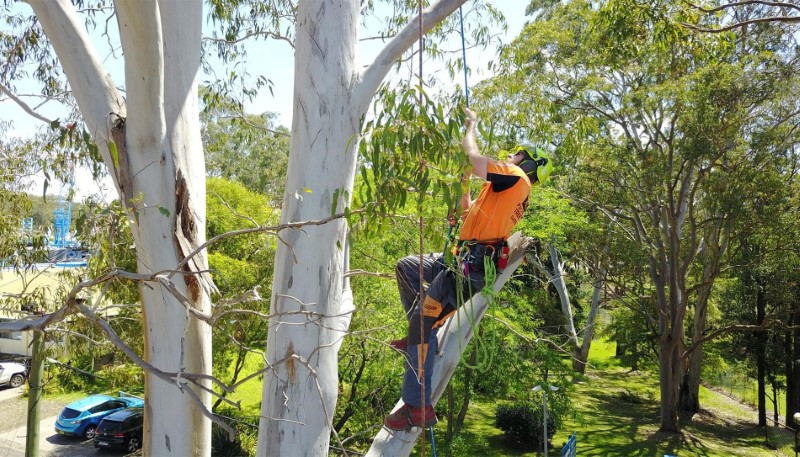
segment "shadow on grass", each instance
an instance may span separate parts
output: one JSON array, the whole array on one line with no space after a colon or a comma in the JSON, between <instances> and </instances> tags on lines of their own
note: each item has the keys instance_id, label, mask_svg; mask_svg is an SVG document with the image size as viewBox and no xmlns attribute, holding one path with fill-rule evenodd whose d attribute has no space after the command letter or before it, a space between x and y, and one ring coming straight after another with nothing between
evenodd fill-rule
<instances>
[{"instance_id":1,"label":"shadow on grass","mask_svg":"<svg viewBox=\"0 0 800 457\"><path fill-rule=\"evenodd\" d=\"M764 448L764 429L750 422L737 420L705 410L695 415L691 421L682 425L682 433L663 433L658 431L660 420L658 380L652 373L627 371L623 369L610 369L589 377L589 382L577 385L579 402L574 405L579 414L574 420L568 420L557 437L562 441L574 430L578 432L579 455L596 456L662 456L666 454L705 457L726 455L749 455L743 450Z\"/></svg>"},{"instance_id":2,"label":"shadow on grass","mask_svg":"<svg viewBox=\"0 0 800 457\"><path fill-rule=\"evenodd\" d=\"M756 414L749 407L737 403L708 401L709 407L694 416L691 421L682 425L682 433L664 433L658 431L660 423L659 380L656 373L648 371L632 371L623 367L615 367L607 365L587 370L586 376L576 377L575 391L570 393L576 416L564 418L564 422L552 440L551 455L558 456L561 447L573 432L577 432L577 450L579 456L623 456L662 457L666 455L709 457L742 457L793 456L793 435L777 429L766 430L756 425ZM456 455L463 457L541 457L541 449L519 449L510 445L499 430L493 426L494 403L488 402L470 408L469 437L464 437L469 449ZM770 448L765 445L765 432L770 434L769 440L774 446Z\"/></svg>"}]
</instances>

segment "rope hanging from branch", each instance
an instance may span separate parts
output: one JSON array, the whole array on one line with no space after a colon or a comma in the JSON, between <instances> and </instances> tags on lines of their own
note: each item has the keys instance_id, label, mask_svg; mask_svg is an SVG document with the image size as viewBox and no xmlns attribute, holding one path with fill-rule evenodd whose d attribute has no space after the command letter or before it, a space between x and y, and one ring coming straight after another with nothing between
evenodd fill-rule
<instances>
[{"instance_id":1,"label":"rope hanging from branch","mask_svg":"<svg viewBox=\"0 0 800 457\"><path fill-rule=\"evenodd\" d=\"M424 223L421 205L418 207L419 215L419 284L420 286L419 297L417 304L417 311L419 314L419 329L420 335L424 337L424 320L422 303L424 294L424 246L423 241ZM419 47L419 104L420 110L424 109L423 86L423 53L424 49L423 32L423 9L422 0L418 0L418 21L419 33L418 37ZM421 408L423 412L423 424L425 414L424 412L426 407L425 398L426 388L423 362L417 366L420 383L421 397ZM425 443L425 434L422 432L421 441L421 456L425 457L426 446ZM427 348L427 341L420 341L418 348L418 355ZM418 159L419 161L419 167L424 167L424 154L420 150Z\"/></svg>"},{"instance_id":2,"label":"rope hanging from branch","mask_svg":"<svg viewBox=\"0 0 800 457\"><path fill-rule=\"evenodd\" d=\"M465 101L466 107L470 107L469 96L468 75L467 70L466 49L464 27L463 13L462 6L459 6L460 27L462 46L462 60L464 75L464 79Z\"/></svg>"}]
</instances>

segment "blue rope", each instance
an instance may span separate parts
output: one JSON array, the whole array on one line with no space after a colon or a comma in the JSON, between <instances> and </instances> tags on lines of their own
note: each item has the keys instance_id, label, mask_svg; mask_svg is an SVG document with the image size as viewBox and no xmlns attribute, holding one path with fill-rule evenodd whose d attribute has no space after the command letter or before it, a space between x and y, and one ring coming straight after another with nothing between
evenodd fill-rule
<instances>
[{"instance_id":1,"label":"blue rope","mask_svg":"<svg viewBox=\"0 0 800 457\"><path fill-rule=\"evenodd\" d=\"M462 57L464 69L464 79L465 97L466 107L470 107L469 98L469 93L467 73L465 36L464 31L463 10L460 5L459 10L461 32L462 46ZM450 225L443 249L443 256L446 256L447 249L455 224L450 224ZM459 203L457 199L454 208L453 215L455 218Z\"/></svg>"},{"instance_id":2,"label":"blue rope","mask_svg":"<svg viewBox=\"0 0 800 457\"><path fill-rule=\"evenodd\" d=\"M465 41L463 15L462 8L460 5L459 10L461 31L462 47L462 56L464 71L464 80L465 94L466 106L469 107L470 106L469 99L469 92L467 74L466 48Z\"/></svg>"},{"instance_id":3,"label":"blue rope","mask_svg":"<svg viewBox=\"0 0 800 457\"><path fill-rule=\"evenodd\" d=\"M432 425L429 429L431 438L431 444L433 453L433 457L437 457L437 455L435 445L433 428Z\"/></svg>"}]
</instances>

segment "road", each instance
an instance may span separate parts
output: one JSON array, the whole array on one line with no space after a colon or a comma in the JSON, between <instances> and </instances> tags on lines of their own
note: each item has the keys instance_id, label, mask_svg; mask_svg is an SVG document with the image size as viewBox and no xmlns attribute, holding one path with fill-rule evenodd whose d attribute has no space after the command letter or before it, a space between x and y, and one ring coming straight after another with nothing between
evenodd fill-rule
<instances>
[{"instance_id":1,"label":"road","mask_svg":"<svg viewBox=\"0 0 800 457\"><path fill-rule=\"evenodd\" d=\"M19 387L17 388L0 388L0 402L7 400L13 399L21 396L23 388Z\"/></svg>"},{"instance_id":2,"label":"road","mask_svg":"<svg viewBox=\"0 0 800 457\"><path fill-rule=\"evenodd\" d=\"M43 419L40 423L39 455L51 457L79 457L95 454L95 449L91 441L62 436L55 433L54 428L56 416L52 416ZM24 424L13 429L0 433L0 457L24 457L26 434L26 426Z\"/></svg>"},{"instance_id":3,"label":"road","mask_svg":"<svg viewBox=\"0 0 800 457\"><path fill-rule=\"evenodd\" d=\"M0 389L0 457L24 457L25 451L27 411L25 404L27 399L19 398L21 394L21 388L16 389ZM126 452L96 450L92 442L77 438L58 435L54 430L56 416L51 413L65 406L49 404L47 408L42 408L47 411L40 423L39 457L79 457L99 455L108 456L125 456ZM141 456L141 450L127 455L134 456Z\"/></svg>"}]
</instances>

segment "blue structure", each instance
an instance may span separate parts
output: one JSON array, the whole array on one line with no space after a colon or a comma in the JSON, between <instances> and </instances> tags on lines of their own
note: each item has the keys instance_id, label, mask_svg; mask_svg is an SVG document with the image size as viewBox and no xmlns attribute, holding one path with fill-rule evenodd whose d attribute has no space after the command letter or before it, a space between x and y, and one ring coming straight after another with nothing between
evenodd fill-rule
<instances>
[{"instance_id":1,"label":"blue structure","mask_svg":"<svg viewBox=\"0 0 800 457\"><path fill-rule=\"evenodd\" d=\"M576 457L576 433L573 433L567 442L563 447L561 451L561 457Z\"/></svg>"},{"instance_id":2,"label":"blue structure","mask_svg":"<svg viewBox=\"0 0 800 457\"><path fill-rule=\"evenodd\" d=\"M63 191L59 196L57 206L53 213L54 218L52 234L45 238L47 252L45 259L38 261L59 267L85 267L87 263L87 253L81 248L80 243L70 237L70 232L72 220L72 204L71 200L72 190L72 183L69 183L70 187L68 191L69 198L64 198ZM34 237L34 217L22 218L21 225L21 241L31 247ZM6 265L0 260L0 269Z\"/></svg>"},{"instance_id":3,"label":"blue structure","mask_svg":"<svg viewBox=\"0 0 800 457\"><path fill-rule=\"evenodd\" d=\"M54 213L54 239L51 243L51 246L58 248L67 248L68 244L67 239L71 224L71 220L72 204L71 200L65 203L63 197L60 196L58 206Z\"/></svg>"},{"instance_id":4,"label":"blue structure","mask_svg":"<svg viewBox=\"0 0 800 457\"><path fill-rule=\"evenodd\" d=\"M69 200L65 200L62 193L59 197L58 205L54 213L54 238L50 244L50 262L58 266L70 267L79 266L86 266L85 253L80 247L79 243L69 238L72 219L72 203L71 199L72 189L72 183L69 183L70 187L68 192L70 196Z\"/></svg>"},{"instance_id":5,"label":"blue structure","mask_svg":"<svg viewBox=\"0 0 800 457\"><path fill-rule=\"evenodd\" d=\"M72 218L72 203L71 199L72 189L72 183L69 183L70 187L68 191L69 199L64 199L63 190L59 197L57 208L53 211L54 219L54 229L53 238L49 243L49 263L64 267L77 267L86 266L85 253L81 248L77 241L70 239L70 233Z\"/></svg>"}]
</instances>

